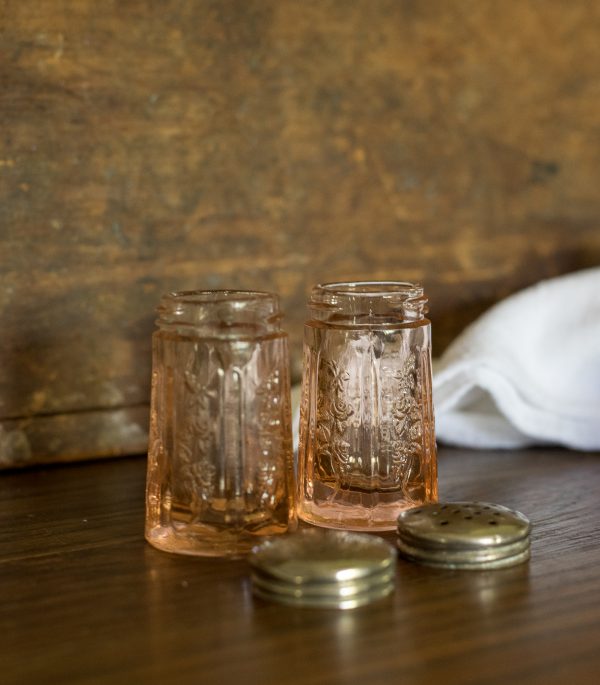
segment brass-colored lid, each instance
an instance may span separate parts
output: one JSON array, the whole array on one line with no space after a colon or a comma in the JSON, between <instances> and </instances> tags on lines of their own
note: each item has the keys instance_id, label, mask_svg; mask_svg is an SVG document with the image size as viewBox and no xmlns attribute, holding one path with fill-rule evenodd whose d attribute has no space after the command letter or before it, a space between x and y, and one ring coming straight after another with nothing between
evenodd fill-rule
<instances>
[{"instance_id":1,"label":"brass-colored lid","mask_svg":"<svg viewBox=\"0 0 600 685\"><path fill-rule=\"evenodd\" d=\"M322 596L323 597L309 596L302 594L293 596L269 592L253 583L253 591L256 596L269 601L274 601L286 605L306 608L329 609L339 609L343 610L354 609L371 603L384 598L391 594L394 589L394 583L388 583L376 587L366 592L359 593L346 598Z\"/></svg>"},{"instance_id":2,"label":"brass-colored lid","mask_svg":"<svg viewBox=\"0 0 600 685\"><path fill-rule=\"evenodd\" d=\"M393 591L396 553L393 547L380 538L364 534L318 529L305 529L297 533L266 541L252 550L249 559L252 569L253 591L257 596L289 605L318 608L352 609L387 596Z\"/></svg>"},{"instance_id":3,"label":"brass-colored lid","mask_svg":"<svg viewBox=\"0 0 600 685\"><path fill-rule=\"evenodd\" d=\"M252 550L249 557L249 562L253 568L288 583L300 584L329 582L340 583L374 575L392 567L396 556L393 547L381 538L365 534L313 528L302 530L294 534L266 541Z\"/></svg>"},{"instance_id":4,"label":"brass-colored lid","mask_svg":"<svg viewBox=\"0 0 600 685\"><path fill-rule=\"evenodd\" d=\"M499 505L483 502L449 502L421 506L404 512L398 517L398 548L401 556L425 564L450 568L501 568L526 561L530 555L530 538L531 524L523 514Z\"/></svg>"},{"instance_id":5,"label":"brass-colored lid","mask_svg":"<svg viewBox=\"0 0 600 685\"><path fill-rule=\"evenodd\" d=\"M285 582L273 577L255 570L252 574L252 580L255 586L260 587L263 591L297 597L326 597L333 598L338 597L342 599L362 594L378 587L392 583L394 579L394 569L390 569L368 577L356 579L348 582L326 582L298 584Z\"/></svg>"},{"instance_id":6,"label":"brass-colored lid","mask_svg":"<svg viewBox=\"0 0 600 685\"><path fill-rule=\"evenodd\" d=\"M453 569L479 569L483 570L504 568L522 563L526 561L530 558L530 548L529 543L520 552L507 556L496 556L489 554L482 558L475 559L463 558L448 555L438 552L434 554L427 554L420 550L407 546L399 539L397 543L398 549L400 554L403 558L430 566L434 566Z\"/></svg>"}]
</instances>

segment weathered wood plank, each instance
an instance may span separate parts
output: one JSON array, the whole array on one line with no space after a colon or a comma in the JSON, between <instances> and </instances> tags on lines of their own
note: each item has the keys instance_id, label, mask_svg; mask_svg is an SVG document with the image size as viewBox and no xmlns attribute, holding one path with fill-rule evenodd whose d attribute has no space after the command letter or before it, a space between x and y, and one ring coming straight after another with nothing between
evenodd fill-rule
<instances>
[{"instance_id":1,"label":"weathered wood plank","mask_svg":"<svg viewBox=\"0 0 600 685\"><path fill-rule=\"evenodd\" d=\"M0 469L59 461L77 461L90 458L118 456L146 452L147 442L149 411L146 405L128 407L78 412L46 416L42 415L0 421Z\"/></svg>"},{"instance_id":2,"label":"weathered wood plank","mask_svg":"<svg viewBox=\"0 0 600 685\"><path fill-rule=\"evenodd\" d=\"M200 287L268 288L281 293L292 340L294 377L300 374L299 350L306 292L314 282L344 278L418 279L431 296L435 351L439 353L466 324L499 298L542 278L600 263L600 138L597 125L600 6L587 0L505 3L489 0L377 1L204 0L97 4L89 0L64 4L3 0L0 23L0 419L20 419L42 414L62 414L137 406L148 402L153 307L164 290ZM49 457L33 451L33 460Z\"/></svg>"}]
</instances>

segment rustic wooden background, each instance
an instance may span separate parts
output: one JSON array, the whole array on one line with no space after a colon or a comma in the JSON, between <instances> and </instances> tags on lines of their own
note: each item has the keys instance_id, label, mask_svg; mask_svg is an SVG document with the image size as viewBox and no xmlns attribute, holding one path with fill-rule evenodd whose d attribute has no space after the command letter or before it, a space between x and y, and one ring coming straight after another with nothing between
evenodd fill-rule
<instances>
[{"instance_id":1,"label":"rustic wooden background","mask_svg":"<svg viewBox=\"0 0 600 685\"><path fill-rule=\"evenodd\" d=\"M314 282L343 278L417 279L430 294L436 353L492 302L542 278L600 263L600 80L600 4L592 0L225 0L105 0L0 0L0 466L138 452L145 450L153 308L163 291L200 287L245 287L277 290L282 296L294 350L294 376L299 377L298 353L306 292Z\"/></svg>"}]
</instances>

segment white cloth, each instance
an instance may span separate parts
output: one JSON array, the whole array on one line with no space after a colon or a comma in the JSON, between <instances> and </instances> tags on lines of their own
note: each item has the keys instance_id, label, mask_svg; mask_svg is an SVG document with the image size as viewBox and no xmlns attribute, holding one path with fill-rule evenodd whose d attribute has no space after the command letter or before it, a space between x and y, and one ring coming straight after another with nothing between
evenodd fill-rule
<instances>
[{"instance_id":1,"label":"white cloth","mask_svg":"<svg viewBox=\"0 0 600 685\"><path fill-rule=\"evenodd\" d=\"M437 438L442 442L474 448L514 448L536 444L554 443L580 450L600 450L600 268L594 268L541 282L508 298L491 308L461 334L434 365L434 400Z\"/></svg>"}]
</instances>

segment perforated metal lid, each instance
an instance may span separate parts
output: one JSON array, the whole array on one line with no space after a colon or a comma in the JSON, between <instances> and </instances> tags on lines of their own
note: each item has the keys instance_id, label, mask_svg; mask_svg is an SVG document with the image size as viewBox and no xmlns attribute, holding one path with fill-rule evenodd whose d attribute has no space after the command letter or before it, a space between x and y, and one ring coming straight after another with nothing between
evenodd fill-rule
<instances>
[{"instance_id":1,"label":"perforated metal lid","mask_svg":"<svg viewBox=\"0 0 600 685\"><path fill-rule=\"evenodd\" d=\"M529 557L531 524L523 514L499 505L483 502L450 502L424 505L404 512L398 517L398 550L403 557L426 564L454 568L499 568L525 562Z\"/></svg>"},{"instance_id":2,"label":"perforated metal lid","mask_svg":"<svg viewBox=\"0 0 600 685\"><path fill-rule=\"evenodd\" d=\"M252 569L253 590L257 596L287 604L300 606L347 609L358 607L390 594L393 590L395 549L381 538L363 534L317 529L306 529L295 534L266 541L252 550L249 559Z\"/></svg>"}]
</instances>

